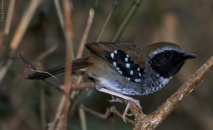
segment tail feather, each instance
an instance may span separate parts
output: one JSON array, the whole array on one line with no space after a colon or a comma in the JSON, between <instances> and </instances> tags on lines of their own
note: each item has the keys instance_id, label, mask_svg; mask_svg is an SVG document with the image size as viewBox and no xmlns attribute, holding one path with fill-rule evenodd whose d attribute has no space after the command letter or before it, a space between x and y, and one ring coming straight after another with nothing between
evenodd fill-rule
<instances>
[{"instance_id":1,"label":"tail feather","mask_svg":"<svg viewBox=\"0 0 213 130\"><path fill-rule=\"evenodd\" d=\"M59 66L47 69L41 70L43 71L38 71L31 73L27 75L26 79L37 80L39 80L47 78L53 75L60 74L58 73L63 73L65 70L65 68L69 68L70 65L62 65L64 66ZM88 67L92 65L93 64L89 62L89 57L84 58L78 59L77 59L72 62L72 70L77 70Z\"/></svg>"}]
</instances>

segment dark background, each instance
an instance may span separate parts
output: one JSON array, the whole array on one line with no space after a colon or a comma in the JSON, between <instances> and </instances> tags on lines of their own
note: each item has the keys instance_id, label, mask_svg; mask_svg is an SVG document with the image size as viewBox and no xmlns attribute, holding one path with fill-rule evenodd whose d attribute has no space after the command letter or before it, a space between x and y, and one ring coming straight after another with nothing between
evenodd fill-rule
<instances>
[{"instance_id":1,"label":"dark background","mask_svg":"<svg viewBox=\"0 0 213 130\"><path fill-rule=\"evenodd\" d=\"M136 98L140 99L143 110L147 114L152 112L171 95L206 61L212 56L213 51L213 14L213 0L196 0L192 1L176 0L144 0L137 11L120 38L118 42L131 42L146 45L156 42L163 41L173 42L178 44L184 48L188 52L196 54L198 57L192 60L188 60L184 66L178 74L174 76L167 86L160 91L151 95ZM39 81L31 81L24 78L30 72L26 65L20 60L14 60L0 84L0 130L7 130L9 129L32 130L44 129L48 123L54 119L62 94L45 82ZM64 64L65 50L65 39L56 12L55 6L52 0L47 0L42 2L34 15L15 55L21 52L26 59L42 68L46 68ZM165 130L169 129L178 130L209 130L213 129L213 105L212 96L213 90L212 86L213 80L213 75L211 74L204 80L176 110L160 125L159 130ZM72 17L74 36L73 43L75 53L76 52L84 31L90 8L94 6L95 1L72 0L72 4L73 8L72 13ZM113 130L128 130L133 128L132 124L124 123L123 120L114 115L106 119L102 119L86 112L87 126L88 130L105 130L109 129ZM98 92L94 89L90 96L85 96L79 103L99 113L105 113L106 109L114 104L122 113L125 107L124 104L115 103L111 105L108 101L109 95ZM113 0L107 1L100 1L95 9L95 17L88 37L87 42L91 42L96 41L98 35L108 15L112 9ZM127 0L118 0L117 8L110 21L100 41L110 41L128 10L133 1ZM16 1L10 32L5 41L1 40L1 52L12 39L22 17L29 5L30 1L24 0ZM68 124L68 129L77 130L81 129L78 111L78 105L74 111L72 109ZM54 45L57 45L57 49L42 60L37 60L40 55ZM63 74L57 76L58 80L50 79L58 84L63 84ZM0 30L2 40L5 22L0 22ZM4 0L5 8L4 12L6 19L9 1ZM1 61L4 61L7 57L0 55ZM84 55L89 55L86 49ZM87 94L84 91L79 94Z\"/></svg>"}]
</instances>

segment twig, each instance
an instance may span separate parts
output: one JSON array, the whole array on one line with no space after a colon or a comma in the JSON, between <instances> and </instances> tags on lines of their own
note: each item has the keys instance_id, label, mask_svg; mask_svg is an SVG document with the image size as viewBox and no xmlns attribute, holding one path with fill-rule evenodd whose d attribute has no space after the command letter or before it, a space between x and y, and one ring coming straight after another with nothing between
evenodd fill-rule
<instances>
[{"instance_id":1,"label":"twig","mask_svg":"<svg viewBox=\"0 0 213 130\"><path fill-rule=\"evenodd\" d=\"M41 60L45 58L49 55L51 54L57 49L58 45L56 44L55 44L49 48L38 57L37 60Z\"/></svg>"},{"instance_id":2,"label":"twig","mask_svg":"<svg viewBox=\"0 0 213 130\"><path fill-rule=\"evenodd\" d=\"M88 37L88 34L90 30L94 17L94 15L95 13L93 8L92 7L89 11L89 16L87 22L86 28L85 28L83 36L81 41L79 47L76 58L80 58L82 55L84 47L84 43L85 44Z\"/></svg>"},{"instance_id":3,"label":"twig","mask_svg":"<svg viewBox=\"0 0 213 130\"><path fill-rule=\"evenodd\" d=\"M117 0L114 0L113 4L113 8L110 13L107 17L107 18L100 32L96 41L99 42L101 38L104 31L105 31L106 27L108 24L111 18L117 7Z\"/></svg>"},{"instance_id":4,"label":"twig","mask_svg":"<svg viewBox=\"0 0 213 130\"><path fill-rule=\"evenodd\" d=\"M63 19L65 19L63 17L62 10L59 3L59 0L54 0L54 3L56 7L57 13L61 27L62 28L64 33L65 33L65 27Z\"/></svg>"},{"instance_id":5,"label":"twig","mask_svg":"<svg viewBox=\"0 0 213 130\"><path fill-rule=\"evenodd\" d=\"M119 39L125 28L129 22L132 18L134 14L135 14L140 4L143 0L134 0L130 8L127 12L125 16L121 21L122 21L120 25L117 30L117 31L113 37L111 41L111 42L115 42Z\"/></svg>"},{"instance_id":6,"label":"twig","mask_svg":"<svg viewBox=\"0 0 213 130\"><path fill-rule=\"evenodd\" d=\"M158 127L161 123L176 107L180 105L180 103L184 101L184 100L195 88L199 83L203 81L203 80L213 69L213 57L212 57L194 74L193 74L189 81L184 83L173 95L169 98L155 111L152 114L144 116L144 114L136 113L138 112L134 110L135 104L130 107L130 108L132 112L135 116L135 121L134 130L147 129L154 129Z\"/></svg>"},{"instance_id":7,"label":"twig","mask_svg":"<svg viewBox=\"0 0 213 130\"><path fill-rule=\"evenodd\" d=\"M46 113L45 108L46 110L46 105L45 101L46 99L45 95L45 91L44 87L41 87L40 92L40 114L41 124L42 130L46 130Z\"/></svg>"},{"instance_id":8,"label":"twig","mask_svg":"<svg viewBox=\"0 0 213 130\"><path fill-rule=\"evenodd\" d=\"M59 121L56 127L56 130L66 130L67 128L68 111L70 106L70 101L68 97L69 97L71 90L71 71L72 65L71 63L74 56L73 53L73 49L72 45L73 35L72 25L71 16L71 8L70 6L71 4L69 0L63 0L63 7L64 17L65 27L64 31L65 31L66 47L66 59L65 64L70 64L70 66L65 66L65 70L71 70L69 71L65 71L64 89L64 91L65 95L63 96L61 101L60 104L59 108L63 107L61 108L63 109L58 109L57 111L55 120L59 119Z\"/></svg>"},{"instance_id":9,"label":"twig","mask_svg":"<svg viewBox=\"0 0 213 130\"><path fill-rule=\"evenodd\" d=\"M8 12L5 25L4 31L4 35L7 36L9 33L11 25L11 22L13 17L15 2L15 0L10 0L9 9L8 7Z\"/></svg>"},{"instance_id":10,"label":"twig","mask_svg":"<svg viewBox=\"0 0 213 130\"><path fill-rule=\"evenodd\" d=\"M11 42L10 47L13 52L16 50L19 45L22 38L23 37L26 30L28 26L30 21L34 15L33 15L35 12L38 6L41 1L42 0L32 0L30 3L29 7L21 21L17 29L13 38Z\"/></svg>"},{"instance_id":11,"label":"twig","mask_svg":"<svg viewBox=\"0 0 213 130\"><path fill-rule=\"evenodd\" d=\"M86 116L84 109L81 107L79 107L79 114L81 125L82 130L87 130Z\"/></svg>"}]
</instances>

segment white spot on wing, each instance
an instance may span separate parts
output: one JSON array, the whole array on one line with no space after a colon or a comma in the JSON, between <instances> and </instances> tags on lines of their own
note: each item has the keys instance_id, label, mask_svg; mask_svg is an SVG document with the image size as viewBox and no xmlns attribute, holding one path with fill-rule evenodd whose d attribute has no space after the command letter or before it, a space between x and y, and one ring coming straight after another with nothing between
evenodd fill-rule
<instances>
[{"instance_id":1,"label":"white spot on wing","mask_svg":"<svg viewBox=\"0 0 213 130\"><path fill-rule=\"evenodd\" d=\"M114 59L114 53L111 53L111 58Z\"/></svg>"},{"instance_id":2,"label":"white spot on wing","mask_svg":"<svg viewBox=\"0 0 213 130\"><path fill-rule=\"evenodd\" d=\"M140 71L140 68L137 68L137 71Z\"/></svg>"},{"instance_id":3,"label":"white spot on wing","mask_svg":"<svg viewBox=\"0 0 213 130\"><path fill-rule=\"evenodd\" d=\"M128 57L126 57L125 60L125 62L128 62Z\"/></svg>"},{"instance_id":4,"label":"white spot on wing","mask_svg":"<svg viewBox=\"0 0 213 130\"><path fill-rule=\"evenodd\" d=\"M130 73L130 75L133 75L133 70L131 70Z\"/></svg>"},{"instance_id":5,"label":"white spot on wing","mask_svg":"<svg viewBox=\"0 0 213 130\"><path fill-rule=\"evenodd\" d=\"M117 54L117 50L114 50L114 53Z\"/></svg>"},{"instance_id":6,"label":"white spot on wing","mask_svg":"<svg viewBox=\"0 0 213 130\"><path fill-rule=\"evenodd\" d=\"M130 63L126 63L126 67L129 68L130 68Z\"/></svg>"},{"instance_id":7,"label":"white spot on wing","mask_svg":"<svg viewBox=\"0 0 213 130\"><path fill-rule=\"evenodd\" d=\"M115 66L116 68L117 64L114 60L113 65L114 66Z\"/></svg>"}]
</instances>

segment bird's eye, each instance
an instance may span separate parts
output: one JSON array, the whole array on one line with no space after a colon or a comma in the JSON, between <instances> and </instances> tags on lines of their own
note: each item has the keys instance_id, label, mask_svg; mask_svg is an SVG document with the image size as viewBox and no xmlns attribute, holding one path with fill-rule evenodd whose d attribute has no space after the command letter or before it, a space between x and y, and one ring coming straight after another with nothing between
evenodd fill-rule
<instances>
[{"instance_id":1,"label":"bird's eye","mask_svg":"<svg viewBox=\"0 0 213 130\"><path fill-rule=\"evenodd\" d=\"M166 58L170 58L172 54L169 52L165 52L165 56Z\"/></svg>"}]
</instances>

